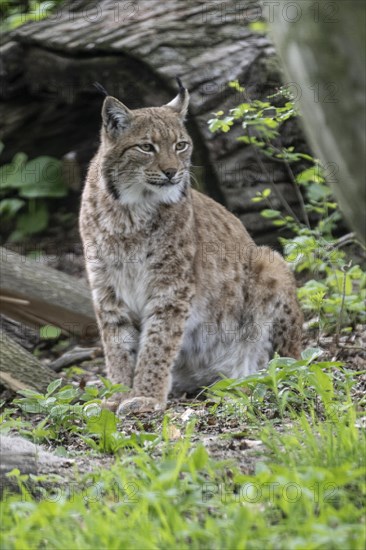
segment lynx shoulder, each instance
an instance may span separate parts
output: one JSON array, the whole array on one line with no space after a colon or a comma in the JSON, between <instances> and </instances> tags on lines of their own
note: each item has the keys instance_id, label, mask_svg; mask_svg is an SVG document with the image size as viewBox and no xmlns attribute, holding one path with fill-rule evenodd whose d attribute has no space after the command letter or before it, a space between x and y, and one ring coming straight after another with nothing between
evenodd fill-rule
<instances>
[{"instance_id":1,"label":"lynx shoulder","mask_svg":"<svg viewBox=\"0 0 366 550\"><path fill-rule=\"evenodd\" d=\"M280 255L268 248L256 246L240 221L219 204L190 187L190 165L192 142L184 125L189 99L188 91L181 86L178 96L165 106L131 110L110 95L104 100L100 148L90 166L82 199L80 223L88 277L105 354L108 377L132 389L111 404L120 414L165 408L169 392L189 392L212 383L221 377L242 377L264 367L275 351L287 356L299 357L302 319L296 296L296 286L292 273Z\"/></svg>"}]
</instances>

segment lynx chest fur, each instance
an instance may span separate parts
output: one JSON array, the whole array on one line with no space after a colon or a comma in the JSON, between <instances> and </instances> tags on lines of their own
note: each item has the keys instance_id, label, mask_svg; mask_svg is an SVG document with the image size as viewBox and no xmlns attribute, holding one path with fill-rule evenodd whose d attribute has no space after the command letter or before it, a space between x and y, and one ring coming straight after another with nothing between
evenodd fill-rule
<instances>
[{"instance_id":1,"label":"lynx chest fur","mask_svg":"<svg viewBox=\"0 0 366 550\"><path fill-rule=\"evenodd\" d=\"M190 163L192 143L183 124L189 98L187 90L181 87L178 96L166 106L132 111L115 99L107 96L102 111L103 123L100 148L90 166L82 200L80 223L88 277L104 349L108 374L114 381L132 388L111 404L120 414L165 408L169 391L180 393L210 384L222 376L240 377L264 367L275 350L297 358L300 350L301 319L293 276L282 258L267 247L257 247L239 221L219 204L190 188Z\"/></svg>"}]
</instances>

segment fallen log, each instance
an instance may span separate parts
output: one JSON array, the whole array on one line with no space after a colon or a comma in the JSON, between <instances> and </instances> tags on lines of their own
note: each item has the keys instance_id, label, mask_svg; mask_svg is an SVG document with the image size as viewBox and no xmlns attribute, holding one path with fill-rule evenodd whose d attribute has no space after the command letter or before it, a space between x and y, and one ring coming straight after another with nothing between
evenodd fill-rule
<instances>
[{"instance_id":1,"label":"fallen log","mask_svg":"<svg viewBox=\"0 0 366 550\"><path fill-rule=\"evenodd\" d=\"M235 141L243 131L239 123L229 134L209 132L207 123L213 112L226 111L250 99L264 99L282 85L282 77L273 46L268 38L252 29L250 24L262 20L262 11L257 1L243 0L236 2L166 0L162 2L149 0L126 2L103 0L91 4L89 0L57 4L57 10L48 18L27 23L6 34L0 50L2 58L2 84L0 94L5 100L0 107L0 118L4 121L2 162L9 162L16 152L23 151L31 158L46 154L64 159L65 176L71 188L75 189L98 145L102 97L92 85L94 81L100 82L110 94L120 99L130 108L157 106L169 101L176 93L175 76L180 76L191 94L190 111L187 121L189 131L194 141L193 175L198 187L223 204L239 218L259 243L275 242L276 232L271 221L260 216L261 204L253 203L250 199L273 183L293 209L297 207L297 194L285 165L265 157L258 159L258 151L250 145ZM307 149L300 129L294 120L288 120L281 129L282 143L304 153ZM239 80L246 89L244 95L227 86L228 80ZM273 208L283 208L274 192L271 197Z\"/></svg>"},{"instance_id":2,"label":"fallen log","mask_svg":"<svg viewBox=\"0 0 366 550\"><path fill-rule=\"evenodd\" d=\"M0 383L14 391L29 389L33 389L41 392L45 391L49 383L57 378L53 371L47 367L43 366L32 354L25 350L2 330L0 330L0 342L1 346L0 365Z\"/></svg>"},{"instance_id":3,"label":"fallen log","mask_svg":"<svg viewBox=\"0 0 366 550\"><path fill-rule=\"evenodd\" d=\"M44 450L43 448L23 438L16 436L10 436L2 435L0 438L0 451L1 455L0 468L0 496L2 496L5 490L11 493L19 491L19 487L15 476L10 475L14 469L19 471L21 475L30 475L29 479L22 482L29 491L36 495L40 493L40 487L47 484L38 483L32 476L44 476L57 475L58 484L61 485L66 482L68 471L74 460L62 458Z\"/></svg>"},{"instance_id":4,"label":"fallen log","mask_svg":"<svg viewBox=\"0 0 366 550\"><path fill-rule=\"evenodd\" d=\"M1 273L0 292L0 313L34 328L50 324L60 327L65 334L81 336L85 338L94 338L98 332L90 292L86 283L68 275L44 265L40 262L18 254L5 248L0 248L0 269Z\"/></svg>"}]
</instances>

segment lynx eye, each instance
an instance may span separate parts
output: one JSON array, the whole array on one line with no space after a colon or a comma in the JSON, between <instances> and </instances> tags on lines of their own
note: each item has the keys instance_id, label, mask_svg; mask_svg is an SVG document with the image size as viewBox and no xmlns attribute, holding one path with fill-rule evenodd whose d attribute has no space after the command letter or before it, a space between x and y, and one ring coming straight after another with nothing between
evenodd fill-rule
<instances>
[{"instance_id":1,"label":"lynx eye","mask_svg":"<svg viewBox=\"0 0 366 550\"><path fill-rule=\"evenodd\" d=\"M150 143L142 143L144 144L140 144L137 146L141 151L146 152L154 152L155 150L154 146Z\"/></svg>"},{"instance_id":2,"label":"lynx eye","mask_svg":"<svg viewBox=\"0 0 366 550\"><path fill-rule=\"evenodd\" d=\"M175 149L178 151L183 151L187 149L188 145L188 143L183 141L176 143Z\"/></svg>"}]
</instances>

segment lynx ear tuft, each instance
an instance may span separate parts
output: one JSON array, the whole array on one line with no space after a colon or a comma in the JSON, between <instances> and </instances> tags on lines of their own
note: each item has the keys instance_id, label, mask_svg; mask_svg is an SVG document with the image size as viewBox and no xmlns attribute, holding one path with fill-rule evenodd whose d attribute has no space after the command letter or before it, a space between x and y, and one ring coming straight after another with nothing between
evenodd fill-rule
<instances>
[{"instance_id":1,"label":"lynx ear tuft","mask_svg":"<svg viewBox=\"0 0 366 550\"><path fill-rule=\"evenodd\" d=\"M189 100L189 93L187 89L183 86L182 82L178 76L176 79L179 87L179 91L177 96L173 100L167 104L165 106L170 108L180 115L183 120L185 119L188 110Z\"/></svg>"},{"instance_id":2,"label":"lynx ear tuft","mask_svg":"<svg viewBox=\"0 0 366 550\"><path fill-rule=\"evenodd\" d=\"M117 138L121 134L128 128L131 122L132 114L130 110L125 105L115 98L111 96L107 96L103 103L102 114L103 124L108 135L113 138Z\"/></svg>"},{"instance_id":3,"label":"lynx ear tuft","mask_svg":"<svg viewBox=\"0 0 366 550\"><path fill-rule=\"evenodd\" d=\"M105 96L105 97L109 96L109 95L105 88L98 82L94 82L93 85L101 95Z\"/></svg>"}]
</instances>

